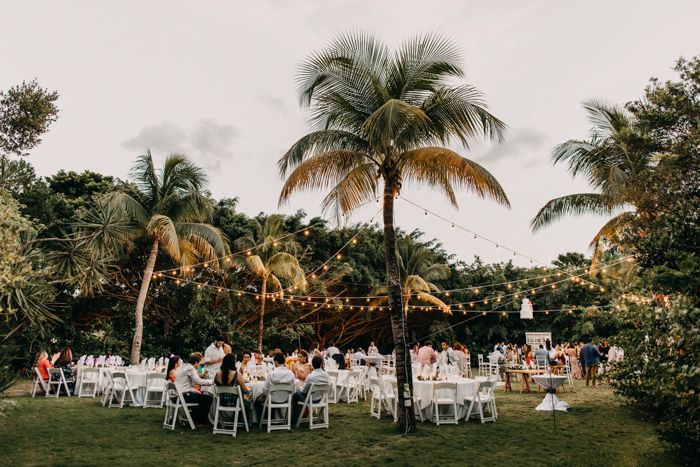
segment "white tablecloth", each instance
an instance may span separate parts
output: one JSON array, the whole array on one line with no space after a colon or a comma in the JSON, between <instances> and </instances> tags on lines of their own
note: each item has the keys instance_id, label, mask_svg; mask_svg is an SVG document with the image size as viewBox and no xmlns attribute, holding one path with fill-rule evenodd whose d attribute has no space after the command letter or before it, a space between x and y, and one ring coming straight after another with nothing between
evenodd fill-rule
<instances>
[{"instance_id":1,"label":"white tablecloth","mask_svg":"<svg viewBox=\"0 0 700 467\"><path fill-rule=\"evenodd\" d=\"M532 376L533 381L546 390L552 390L552 393L547 393L543 401L535 409L539 411L551 411L555 410L562 411L567 411L569 407L569 404L563 401L559 400L554 391L558 387L562 384L567 381L567 376L544 374L542 375L536 375Z\"/></svg>"},{"instance_id":2,"label":"white tablecloth","mask_svg":"<svg viewBox=\"0 0 700 467\"><path fill-rule=\"evenodd\" d=\"M465 397L475 395L478 389L479 382L487 378L472 379L459 377L448 379L448 381L456 383L456 401L459 418L465 417L468 410L468 404L465 406ZM413 383L414 394L419 401L420 406L415 408L422 410L425 419L432 420L433 411L433 392L435 381L421 381L414 378ZM383 380L387 383L396 383L396 378L392 376L385 376Z\"/></svg>"}]
</instances>

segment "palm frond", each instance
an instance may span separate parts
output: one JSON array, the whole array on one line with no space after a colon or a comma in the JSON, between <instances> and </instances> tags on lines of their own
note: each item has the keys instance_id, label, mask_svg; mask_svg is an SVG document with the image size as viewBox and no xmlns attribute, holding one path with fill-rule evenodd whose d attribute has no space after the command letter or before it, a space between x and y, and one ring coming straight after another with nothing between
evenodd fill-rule
<instances>
[{"instance_id":1,"label":"palm frond","mask_svg":"<svg viewBox=\"0 0 700 467\"><path fill-rule=\"evenodd\" d=\"M151 238L159 240L159 246L175 261L180 261L180 253L179 246L180 240L178 236L177 229L170 218L166 216L157 214L152 217L147 225L146 230Z\"/></svg>"},{"instance_id":2,"label":"palm frond","mask_svg":"<svg viewBox=\"0 0 700 467\"><path fill-rule=\"evenodd\" d=\"M439 307L443 312L447 314L452 315L452 313L449 305L445 304L442 300L428 293L419 292L421 293L416 294L416 298L420 301L432 304L431 305Z\"/></svg>"},{"instance_id":3,"label":"palm frond","mask_svg":"<svg viewBox=\"0 0 700 467\"><path fill-rule=\"evenodd\" d=\"M446 148L434 147L428 147L408 151L400 156L401 158L400 166L403 179L425 184L432 187L443 188L449 199L449 192L444 187L446 182L448 188L456 187L469 190L481 197L490 198L506 206L510 205L507 196L494 176L480 165ZM452 204L456 206L456 200L451 199Z\"/></svg>"},{"instance_id":4,"label":"palm frond","mask_svg":"<svg viewBox=\"0 0 700 467\"><path fill-rule=\"evenodd\" d=\"M545 204L531 221L530 226L534 232L548 225L566 215L594 214L603 215L610 215L616 207L609 199L603 195L596 193L579 193L552 199Z\"/></svg>"}]
</instances>

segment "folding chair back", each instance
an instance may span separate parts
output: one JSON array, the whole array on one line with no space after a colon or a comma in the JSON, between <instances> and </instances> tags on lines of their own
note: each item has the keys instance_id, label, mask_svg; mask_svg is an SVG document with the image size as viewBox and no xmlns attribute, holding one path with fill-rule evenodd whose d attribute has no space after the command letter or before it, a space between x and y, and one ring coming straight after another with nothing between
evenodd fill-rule
<instances>
[{"instance_id":1,"label":"folding chair back","mask_svg":"<svg viewBox=\"0 0 700 467\"><path fill-rule=\"evenodd\" d=\"M302 416L305 410L308 410L308 419L300 416L296 426L299 427L302 421L309 421L309 429L322 428L329 428L329 416L328 395L331 390L330 384L326 384L312 383L310 388L304 401L299 401L298 404L302 405ZM318 422L315 419L315 414L318 409L322 421Z\"/></svg>"},{"instance_id":2,"label":"folding chair back","mask_svg":"<svg viewBox=\"0 0 700 467\"><path fill-rule=\"evenodd\" d=\"M294 385L291 383L287 384L271 384L263 407L262 415L260 421L261 428L263 423L267 422L267 432L274 430L286 430L291 431L292 398L294 390ZM282 415L274 418L273 414Z\"/></svg>"},{"instance_id":3,"label":"folding chair back","mask_svg":"<svg viewBox=\"0 0 700 467\"><path fill-rule=\"evenodd\" d=\"M62 389L65 389L67 395L70 396L71 395L70 390L67 384L62 368L48 368L49 377L48 386L48 392L44 395L49 396L53 396L58 398ZM51 394L51 391L55 388L56 391L55 394Z\"/></svg>"},{"instance_id":4,"label":"folding chair back","mask_svg":"<svg viewBox=\"0 0 700 467\"><path fill-rule=\"evenodd\" d=\"M214 403L214 407L215 415L213 429L213 434L224 434L236 437L240 413L244 411L242 403L242 399L239 386L216 386L216 393ZM233 404L229 403L233 400Z\"/></svg>"},{"instance_id":5,"label":"folding chair back","mask_svg":"<svg viewBox=\"0 0 700 467\"><path fill-rule=\"evenodd\" d=\"M166 378L164 373L156 372L149 372L146 376L146 389L143 406L145 408L159 408L163 407L165 396L165 388Z\"/></svg>"},{"instance_id":6,"label":"folding chair back","mask_svg":"<svg viewBox=\"0 0 700 467\"><path fill-rule=\"evenodd\" d=\"M39 386L46 396L49 390L49 386L47 381L43 379L38 368L34 366L34 379L32 393L32 398L35 397L36 392ZM49 377L50 379L50 374Z\"/></svg>"},{"instance_id":7,"label":"folding chair back","mask_svg":"<svg viewBox=\"0 0 700 467\"><path fill-rule=\"evenodd\" d=\"M97 393L100 375L100 371L98 368L82 367L80 370L80 383L77 390L77 397L95 397Z\"/></svg>"},{"instance_id":8,"label":"folding chair back","mask_svg":"<svg viewBox=\"0 0 700 467\"><path fill-rule=\"evenodd\" d=\"M173 430L178 421L186 421L192 430L196 428L190 413L189 408L198 405L193 403L186 403L183 395L175 383L167 382L165 390L166 393L165 400L166 409L163 427Z\"/></svg>"},{"instance_id":9,"label":"folding chair back","mask_svg":"<svg viewBox=\"0 0 700 467\"><path fill-rule=\"evenodd\" d=\"M445 424L458 424L458 417L456 399L456 391L457 387L455 382L443 381L434 383L433 389L433 418L436 425ZM450 410L441 411L440 407L445 407Z\"/></svg>"}]
</instances>

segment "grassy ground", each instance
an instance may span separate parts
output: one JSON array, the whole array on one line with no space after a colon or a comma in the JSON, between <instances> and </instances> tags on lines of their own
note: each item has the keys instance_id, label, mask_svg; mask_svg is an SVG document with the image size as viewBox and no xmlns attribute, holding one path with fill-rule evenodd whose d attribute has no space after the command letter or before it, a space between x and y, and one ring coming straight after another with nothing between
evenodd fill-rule
<instances>
[{"instance_id":1,"label":"grassy ground","mask_svg":"<svg viewBox=\"0 0 700 467\"><path fill-rule=\"evenodd\" d=\"M215 464L270 465L306 464L335 465L543 465L676 465L676 460L665 453L650 426L640 421L605 388L591 389L577 384L572 392L566 392L559 396L573 406L568 413L557 412L555 430L551 413L534 411L544 394L497 393L499 420L495 423L462 422L457 426L435 426L429 423L419 424L418 433L407 437L397 436L388 418L379 421L369 416L368 402L353 405L339 404L331 406L331 427L327 430L298 429L290 432L239 431L239 437L215 436L203 428L194 432L180 428L172 431L162 429L163 410L137 408L109 409L101 407L97 400L70 398L51 399L20 396L11 398L22 406L10 411L6 419L0 418L0 465L113 465L130 464L153 465Z\"/></svg>"}]
</instances>

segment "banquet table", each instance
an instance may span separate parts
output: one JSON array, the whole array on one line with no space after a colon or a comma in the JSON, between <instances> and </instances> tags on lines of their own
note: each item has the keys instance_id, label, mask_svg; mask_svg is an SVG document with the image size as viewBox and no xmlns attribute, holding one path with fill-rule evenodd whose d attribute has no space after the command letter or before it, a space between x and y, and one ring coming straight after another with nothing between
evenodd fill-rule
<instances>
[{"instance_id":1,"label":"banquet table","mask_svg":"<svg viewBox=\"0 0 700 467\"><path fill-rule=\"evenodd\" d=\"M146 391L147 375L155 372L141 369L136 367L119 370L124 372L134 395L134 400L133 402L135 406L143 406ZM118 370L113 367L103 367L99 368L98 385L98 392L104 392L107 381L106 372L113 373ZM78 367L76 378L76 393L84 376L84 369L91 367Z\"/></svg>"},{"instance_id":2,"label":"banquet table","mask_svg":"<svg viewBox=\"0 0 700 467\"><path fill-rule=\"evenodd\" d=\"M550 374L534 375L532 378L537 384L545 389L547 393L543 401L535 409L539 411L551 411L555 410L562 411L567 411L569 407L569 404L559 399L556 395L556 388L568 380L566 376Z\"/></svg>"},{"instance_id":3,"label":"banquet table","mask_svg":"<svg viewBox=\"0 0 700 467\"><path fill-rule=\"evenodd\" d=\"M382 360L382 356L380 355L376 355L374 356L363 356L362 358L365 362L370 364L371 365L378 365L380 364Z\"/></svg>"},{"instance_id":4,"label":"banquet table","mask_svg":"<svg viewBox=\"0 0 700 467\"><path fill-rule=\"evenodd\" d=\"M479 383L487 379L484 377L477 377L477 379L458 377L449 377L446 381L456 383L456 395L455 399L459 418L464 418L468 410L468 405L465 405L465 397L475 395L478 390ZM422 411L424 417L429 420L432 420L433 412L433 403L434 388L436 381L422 381L414 378L413 383L414 396L419 400L419 405L418 409ZM385 383L396 383L396 378L393 376L384 376Z\"/></svg>"}]
</instances>

